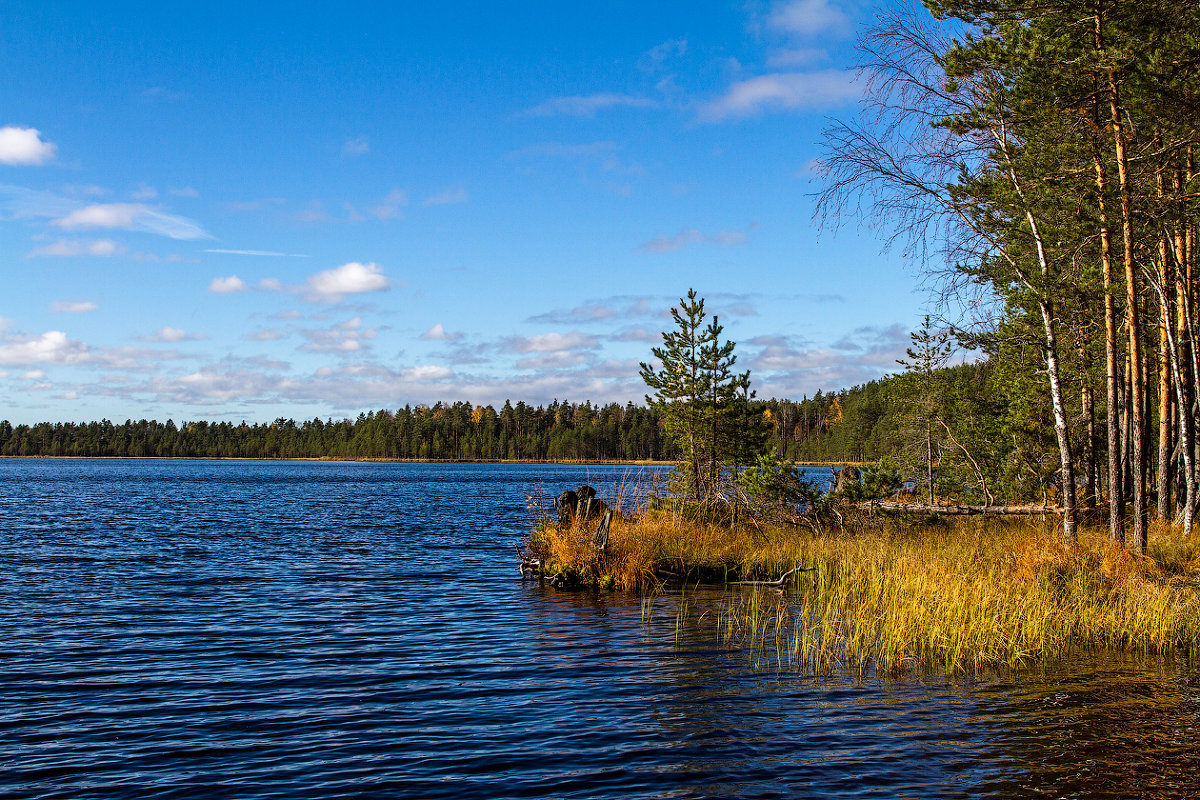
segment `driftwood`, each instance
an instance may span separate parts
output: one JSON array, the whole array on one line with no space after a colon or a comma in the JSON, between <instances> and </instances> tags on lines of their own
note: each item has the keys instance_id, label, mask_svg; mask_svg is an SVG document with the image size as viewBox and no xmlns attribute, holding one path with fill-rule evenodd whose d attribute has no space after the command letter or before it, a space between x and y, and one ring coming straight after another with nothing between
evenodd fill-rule
<instances>
[{"instance_id":1,"label":"driftwood","mask_svg":"<svg viewBox=\"0 0 1200 800\"><path fill-rule=\"evenodd\" d=\"M541 560L530 558L523 558L520 565L519 570L523 580L538 579L541 573Z\"/></svg>"},{"instance_id":2,"label":"driftwood","mask_svg":"<svg viewBox=\"0 0 1200 800\"><path fill-rule=\"evenodd\" d=\"M877 510L898 512L952 515L973 515L980 514L1003 515L1041 515L1062 513L1062 508L1051 506L990 506L968 505L936 505L890 501L871 501L859 504L860 508L873 511Z\"/></svg>"},{"instance_id":3,"label":"driftwood","mask_svg":"<svg viewBox=\"0 0 1200 800\"><path fill-rule=\"evenodd\" d=\"M796 567L785 573L775 581L742 581L730 582L729 585L746 586L757 586L775 588L782 588L788 579L797 572L807 572L816 571L818 567Z\"/></svg>"},{"instance_id":4,"label":"driftwood","mask_svg":"<svg viewBox=\"0 0 1200 800\"><path fill-rule=\"evenodd\" d=\"M593 537L592 545L595 553L600 554L604 552L608 544L610 527L613 514L612 509L606 509L602 519Z\"/></svg>"}]
</instances>

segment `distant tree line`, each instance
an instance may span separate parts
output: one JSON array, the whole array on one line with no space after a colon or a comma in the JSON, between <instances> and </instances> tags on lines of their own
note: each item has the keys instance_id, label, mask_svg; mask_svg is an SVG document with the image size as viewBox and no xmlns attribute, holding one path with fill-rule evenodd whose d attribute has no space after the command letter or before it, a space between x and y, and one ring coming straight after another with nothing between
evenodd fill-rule
<instances>
[{"instance_id":1,"label":"distant tree line","mask_svg":"<svg viewBox=\"0 0 1200 800\"><path fill-rule=\"evenodd\" d=\"M328 457L451 460L670 460L675 454L664 443L658 413L635 404L594 406L590 403L554 402L545 406L506 402L501 409L464 402L440 403L361 413L356 419L299 421L283 418L260 424L198 421L181 423L157 420L41 423L30 426L0 422L0 454L9 456L305 458Z\"/></svg>"},{"instance_id":2,"label":"distant tree line","mask_svg":"<svg viewBox=\"0 0 1200 800\"><path fill-rule=\"evenodd\" d=\"M280 418L268 423L154 420L51 422L15 426L0 420L0 456L26 456L234 458L380 458L450 460L551 460L594 461L677 460L681 453L666 435L662 409L633 403L600 405L555 401L545 406L506 402L501 409L464 402L440 403L366 412L353 419L300 420ZM793 459L823 461L874 460L894 453L898 445L894 432L898 426L885 402L882 380L839 392L818 393L799 401L749 399L745 413L762 419L770 434L766 445Z\"/></svg>"}]
</instances>

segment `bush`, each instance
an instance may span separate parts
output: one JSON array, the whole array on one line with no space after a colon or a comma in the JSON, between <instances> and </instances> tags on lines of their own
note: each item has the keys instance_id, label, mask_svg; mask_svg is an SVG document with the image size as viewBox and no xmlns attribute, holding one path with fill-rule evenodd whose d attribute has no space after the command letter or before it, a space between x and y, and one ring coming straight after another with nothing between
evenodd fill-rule
<instances>
[{"instance_id":1,"label":"bush","mask_svg":"<svg viewBox=\"0 0 1200 800\"><path fill-rule=\"evenodd\" d=\"M755 465L742 470L737 477L737 484L746 495L763 506L795 513L803 513L811 510L821 501L823 494L817 482L804 479L800 470L792 461L780 459L777 450L773 449L770 453L758 456Z\"/></svg>"}]
</instances>

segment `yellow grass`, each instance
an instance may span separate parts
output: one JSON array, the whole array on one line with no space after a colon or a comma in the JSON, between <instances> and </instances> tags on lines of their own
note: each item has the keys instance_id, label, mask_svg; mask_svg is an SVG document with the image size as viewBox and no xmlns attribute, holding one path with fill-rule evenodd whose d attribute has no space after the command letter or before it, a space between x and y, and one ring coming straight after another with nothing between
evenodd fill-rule
<instances>
[{"instance_id":1,"label":"yellow grass","mask_svg":"<svg viewBox=\"0 0 1200 800\"><path fill-rule=\"evenodd\" d=\"M824 532L793 528L731 528L692 522L670 514L647 512L634 520L614 519L608 551L598 557L590 551L593 523L564 529L546 526L531 538L530 547L550 570L572 567L587 582L645 592L655 587L664 571L683 577L684 585L751 579L773 579L795 566L816 567L793 578L786 594L763 590L738 590L696 619L687 603L680 603L676 630L691 625L709 627L720 642L750 650L756 660L813 673L842 669L896 672L918 667L955 671L1017 665L1035 659L1063 656L1079 648L1116 648L1155 652L1200 648L1200 541L1183 539L1167 526L1155 527L1146 557L1112 546L1101 531L1084 530L1075 549L1063 549L1055 520L970 518L918 527L867 519Z\"/></svg>"}]
</instances>

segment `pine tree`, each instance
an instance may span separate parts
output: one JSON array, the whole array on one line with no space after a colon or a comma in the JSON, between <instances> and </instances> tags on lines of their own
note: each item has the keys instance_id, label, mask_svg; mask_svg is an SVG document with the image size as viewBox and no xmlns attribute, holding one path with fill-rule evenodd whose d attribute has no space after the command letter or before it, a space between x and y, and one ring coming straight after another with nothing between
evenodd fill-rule
<instances>
[{"instance_id":1,"label":"pine tree","mask_svg":"<svg viewBox=\"0 0 1200 800\"><path fill-rule=\"evenodd\" d=\"M930 317L926 314L920 331L909 333L913 345L905 350L909 360L898 359L897 363L904 367L906 372L915 376L920 384L920 390L913 400L913 414L922 430L924 437L928 503L933 504L935 486L933 444L933 427L938 418L939 393L937 389L935 373L945 365L953 350L949 342L949 335L946 331L936 332L932 329Z\"/></svg>"},{"instance_id":2,"label":"pine tree","mask_svg":"<svg viewBox=\"0 0 1200 800\"><path fill-rule=\"evenodd\" d=\"M671 310L676 330L662 332L663 345L651 350L661 366L657 369L644 362L640 364L640 376L655 395L646 397L646 401L661 412L667 436L675 442L681 451L681 472L684 478L686 495L704 501L711 500L720 477L720 469L734 457L741 455L739 423L756 434L761 426L745 426L749 398L749 373L733 373L735 342L721 340L722 327L715 316L707 326L703 299L691 288L685 301L682 297L678 307Z\"/></svg>"}]
</instances>

